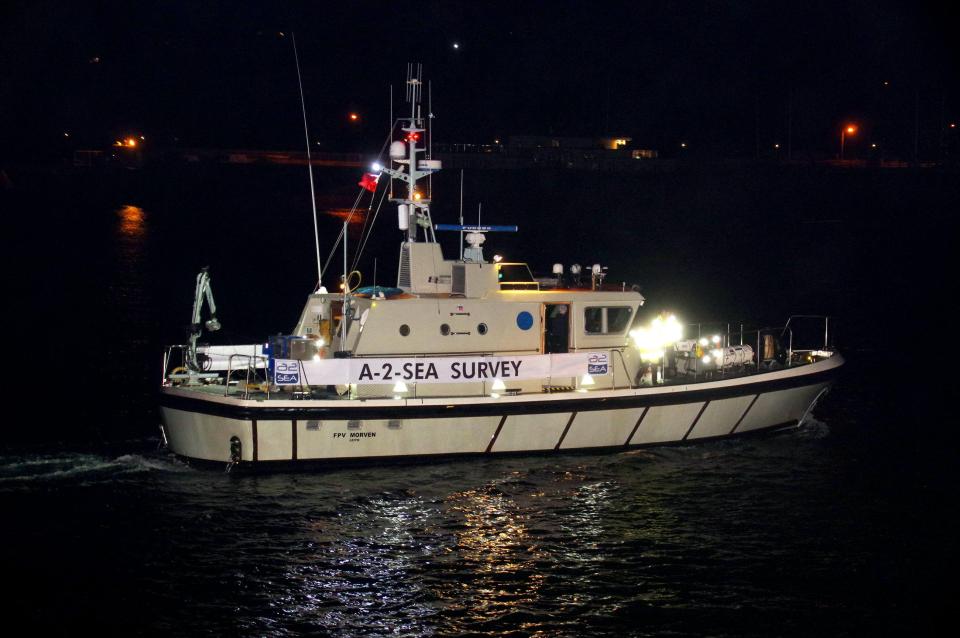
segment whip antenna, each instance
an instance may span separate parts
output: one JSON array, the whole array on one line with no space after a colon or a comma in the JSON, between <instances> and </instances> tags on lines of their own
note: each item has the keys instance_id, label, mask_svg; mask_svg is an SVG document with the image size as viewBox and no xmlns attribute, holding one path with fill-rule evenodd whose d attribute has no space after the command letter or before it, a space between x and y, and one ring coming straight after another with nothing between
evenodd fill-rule
<instances>
[{"instance_id":1,"label":"whip antenna","mask_svg":"<svg viewBox=\"0 0 960 638\"><path fill-rule=\"evenodd\" d=\"M295 34L291 33L295 57L304 126L306 146L306 154L308 169L315 238L315 242L317 269L318 276L316 289L320 289L322 273L319 245L318 222L311 156L310 145L310 140L308 131L306 109L299 62L295 38Z\"/></svg>"}]
</instances>

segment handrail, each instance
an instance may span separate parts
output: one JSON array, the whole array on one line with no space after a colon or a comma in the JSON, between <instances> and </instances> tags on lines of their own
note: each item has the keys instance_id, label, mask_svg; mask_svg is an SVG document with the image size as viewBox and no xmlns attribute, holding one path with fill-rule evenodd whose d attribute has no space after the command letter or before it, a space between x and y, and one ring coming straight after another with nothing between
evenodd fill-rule
<instances>
[{"instance_id":1,"label":"handrail","mask_svg":"<svg viewBox=\"0 0 960 638\"><path fill-rule=\"evenodd\" d=\"M762 339L764 334L775 334L779 332L778 341L787 336L787 367L792 366L795 353L808 352L815 348L795 348L795 333L793 325L795 319L822 319L824 324L823 343L822 350L831 350L830 343L830 316L824 315L791 315L782 327L746 328L744 324L740 323L740 330L730 331L730 323L726 323L726 329L722 329L723 322L703 322L686 324L689 328L696 327L696 337L698 341L704 337L704 328L716 326L719 330L707 332L723 336L723 344L728 348L733 340L738 338L742 346L746 333L756 334L756 369L760 371L762 360ZM694 368L694 381L699 374L699 368ZM725 374L725 370L721 368L720 375Z\"/></svg>"},{"instance_id":2,"label":"handrail","mask_svg":"<svg viewBox=\"0 0 960 638\"><path fill-rule=\"evenodd\" d=\"M167 376L169 372L172 360L174 359L174 351L179 350L180 352L180 362L178 367L186 366L186 361L185 354L188 347L186 344L175 344L169 345L165 348L163 359L163 366L161 380L161 385L167 384Z\"/></svg>"},{"instance_id":3,"label":"handrail","mask_svg":"<svg viewBox=\"0 0 960 638\"><path fill-rule=\"evenodd\" d=\"M784 327L784 332L789 327L793 319L807 318L812 319L822 319L824 322L824 335L823 350L829 350L829 323L830 317L826 315L791 315L788 319ZM781 332L781 337L784 335Z\"/></svg>"},{"instance_id":4,"label":"handrail","mask_svg":"<svg viewBox=\"0 0 960 638\"><path fill-rule=\"evenodd\" d=\"M264 365L264 371L268 370L268 358L263 355L255 355L241 354L233 353L228 358L228 365L227 370L224 396L229 396L230 384L230 380L233 370L233 362L234 358L243 358L247 360L246 371L246 378L244 384L243 400L249 398L249 393L250 379L251 371L256 377L256 361L263 361ZM269 400L270 394L271 386L269 382L269 374L265 372L265 380L267 389L266 393Z\"/></svg>"},{"instance_id":5,"label":"handrail","mask_svg":"<svg viewBox=\"0 0 960 638\"><path fill-rule=\"evenodd\" d=\"M169 363L169 359L172 353L172 346L168 346L164 351L161 374L161 386L163 386L166 382L167 371Z\"/></svg>"}]
</instances>

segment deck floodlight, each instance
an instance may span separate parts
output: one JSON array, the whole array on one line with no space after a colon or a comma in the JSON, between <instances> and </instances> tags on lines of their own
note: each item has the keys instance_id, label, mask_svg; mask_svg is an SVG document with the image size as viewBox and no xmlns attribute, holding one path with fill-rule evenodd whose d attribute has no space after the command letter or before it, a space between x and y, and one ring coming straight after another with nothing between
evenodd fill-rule
<instances>
[{"instance_id":1,"label":"deck floodlight","mask_svg":"<svg viewBox=\"0 0 960 638\"><path fill-rule=\"evenodd\" d=\"M629 335L633 339L635 347L639 350L643 361L656 362L663 358L666 347L682 339L682 326L674 315L659 315L646 327L638 327L630 331Z\"/></svg>"}]
</instances>

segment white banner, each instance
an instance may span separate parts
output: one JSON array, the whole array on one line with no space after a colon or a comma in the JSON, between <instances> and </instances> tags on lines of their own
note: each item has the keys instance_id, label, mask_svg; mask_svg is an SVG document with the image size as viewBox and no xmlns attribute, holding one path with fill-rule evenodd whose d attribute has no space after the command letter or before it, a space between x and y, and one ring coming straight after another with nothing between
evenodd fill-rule
<instances>
[{"instance_id":1,"label":"white banner","mask_svg":"<svg viewBox=\"0 0 960 638\"><path fill-rule=\"evenodd\" d=\"M264 368L267 360L263 355L263 346L259 344L252 344L248 345L231 345L225 346L203 345L198 346L198 353L205 355L210 359L209 364L204 364L203 369L207 371L245 370L251 363L257 368Z\"/></svg>"},{"instance_id":2,"label":"white banner","mask_svg":"<svg viewBox=\"0 0 960 638\"><path fill-rule=\"evenodd\" d=\"M395 383L399 381L417 383L453 383L501 380L505 382L515 379L539 379L580 377L585 374L606 375L612 373L610 352L590 352L508 357L460 357L398 358L367 358L308 360L275 359L274 364L274 384L279 385L330 385Z\"/></svg>"}]
</instances>

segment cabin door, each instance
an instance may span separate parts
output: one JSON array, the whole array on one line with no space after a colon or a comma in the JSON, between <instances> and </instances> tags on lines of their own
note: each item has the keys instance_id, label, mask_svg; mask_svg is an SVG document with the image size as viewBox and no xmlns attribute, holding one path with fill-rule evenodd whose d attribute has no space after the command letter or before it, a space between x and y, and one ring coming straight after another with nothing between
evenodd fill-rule
<instances>
[{"instance_id":1,"label":"cabin door","mask_svg":"<svg viewBox=\"0 0 960 638\"><path fill-rule=\"evenodd\" d=\"M542 307L543 319L541 323L543 327L542 344L542 352L546 354L551 353L567 353L569 349L570 325L571 314L569 304L563 303L544 303Z\"/></svg>"}]
</instances>

